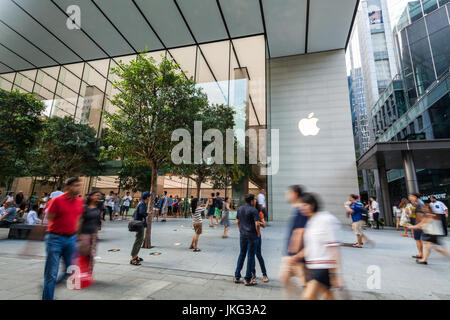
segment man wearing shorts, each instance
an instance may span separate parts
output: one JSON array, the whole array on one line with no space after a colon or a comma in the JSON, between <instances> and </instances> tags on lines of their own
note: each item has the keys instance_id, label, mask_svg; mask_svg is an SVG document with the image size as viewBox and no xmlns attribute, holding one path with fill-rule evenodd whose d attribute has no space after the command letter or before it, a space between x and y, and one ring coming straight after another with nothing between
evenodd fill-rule
<instances>
[{"instance_id":1,"label":"man wearing shorts","mask_svg":"<svg viewBox=\"0 0 450 320\"><path fill-rule=\"evenodd\" d=\"M425 214L423 209L423 205L420 202L420 194L418 193L412 193L408 195L408 199L410 200L412 207L411 209L414 211L415 217L415 225L416 225L420 224ZM419 229L413 229L414 238L416 242L416 245L418 250L418 254L411 257L417 259L422 259L423 257L423 243L422 238L423 232L422 230L418 228Z\"/></svg>"},{"instance_id":2,"label":"man wearing shorts","mask_svg":"<svg viewBox=\"0 0 450 320\"><path fill-rule=\"evenodd\" d=\"M130 204L132 197L130 196L130 192L128 192L127 191L126 196L123 197L123 203L121 209L121 214L122 216L125 215L125 219L126 218L129 212Z\"/></svg>"},{"instance_id":3,"label":"man wearing shorts","mask_svg":"<svg viewBox=\"0 0 450 320\"><path fill-rule=\"evenodd\" d=\"M365 238L366 242L370 243L372 242L368 237L364 235L363 230L364 221L362 219L362 215L364 206L361 202L357 200L358 196L352 193L349 197L350 204L345 206L349 216L351 214L352 222L352 229L355 234L357 238L357 242L352 246L358 248L362 248L363 244L363 238Z\"/></svg>"},{"instance_id":4,"label":"man wearing shorts","mask_svg":"<svg viewBox=\"0 0 450 320\"><path fill-rule=\"evenodd\" d=\"M204 206L199 206L192 214L193 225L195 232L195 233L190 246L190 249L193 249L193 252L197 252L201 251L198 247L198 243L199 237L202 232L202 219L201 215L205 208Z\"/></svg>"}]
</instances>

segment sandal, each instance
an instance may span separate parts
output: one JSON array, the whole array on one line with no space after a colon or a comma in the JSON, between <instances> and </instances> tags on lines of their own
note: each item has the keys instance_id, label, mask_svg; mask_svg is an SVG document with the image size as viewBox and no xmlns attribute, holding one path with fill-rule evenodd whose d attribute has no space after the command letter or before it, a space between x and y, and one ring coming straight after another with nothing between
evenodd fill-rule
<instances>
[{"instance_id":1,"label":"sandal","mask_svg":"<svg viewBox=\"0 0 450 320\"><path fill-rule=\"evenodd\" d=\"M412 256L412 258L417 259L422 259L422 256L417 255L413 255L415 256Z\"/></svg>"},{"instance_id":2,"label":"sandal","mask_svg":"<svg viewBox=\"0 0 450 320\"><path fill-rule=\"evenodd\" d=\"M192 251L194 252L198 252L202 251L198 248L197 248Z\"/></svg>"},{"instance_id":3,"label":"sandal","mask_svg":"<svg viewBox=\"0 0 450 320\"><path fill-rule=\"evenodd\" d=\"M355 244L351 246L357 248L362 248L362 246L360 245Z\"/></svg>"},{"instance_id":4,"label":"sandal","mask_svg":"<svg viewBox=\"0 0 450 320\"><path fill-rule=\"evenodd\" d=\"M130 264L134 265L139 266L141 265L140 261L137 259L132 259L131 261L130 259Z\"/></svg>"},{"instance_id":5,"label":"sandal","mask_svg":"<svg viewBox=\"0 0 450 320\"><path fill-rule=\"evenodd\" d=\"M143 258L137 257L137 259L139 262L143 262L144 261Z\"/></svg>"},{"instance_id":6,"label":"sandal","mask_svg":"<svg viewBox=\"0 0 450 320\"><path fill-rule=\"evenodd\" d=\"M247 286L252 286L257 285L257 282L254 280L248 281L244 280L244 285Z\"/></svg>"}]
</instances>

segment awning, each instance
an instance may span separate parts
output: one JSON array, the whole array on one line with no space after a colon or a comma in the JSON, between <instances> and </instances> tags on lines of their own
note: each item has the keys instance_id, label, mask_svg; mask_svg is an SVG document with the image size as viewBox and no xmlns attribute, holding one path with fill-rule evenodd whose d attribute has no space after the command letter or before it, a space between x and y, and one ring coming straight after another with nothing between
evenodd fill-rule
<instances>
[{"instance_id":1,"label":"awning","mask_svg":"<svg viewBox=\"0 0 450 320\"><path fill-rule=\"evenodd\" d=\"M383 166L387 169L403 169L403 164L402 151L411 151L413 156L415 168L420 169L450 169L450 139L439 139L435 140L421 140L394 142L384 142L375 144L357 160L357 166L358 170L369 169L376 169Z\"/></svg>"}]
</instances>

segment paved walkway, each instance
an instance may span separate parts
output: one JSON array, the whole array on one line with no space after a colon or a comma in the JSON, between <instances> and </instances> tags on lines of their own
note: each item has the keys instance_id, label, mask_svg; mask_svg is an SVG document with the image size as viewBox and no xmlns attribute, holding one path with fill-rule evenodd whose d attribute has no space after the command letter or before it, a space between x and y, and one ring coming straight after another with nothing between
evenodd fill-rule
<instances>
[{"instance_id":1,"label":"paved walkway","mask_svg":"<svg viewBox=\"0 0 450 320\"><path fill-rule=\"evenodd\" d=\"M80 291L67 290L63 284L56 289L56 299L217 299L282 299L278 274L279 264L284 246L287 227L285 223L273 222L263 232L263 253L271 282L265 284L261 282L255 287L246 287L232 283L232 278L239 248L238 231L233 222L228 239L221 239L221 228L208 228L208 223L204 221L204 232L200 238L199 246L203 251L195 253L188 249L193 232L188 219L171 219L166 223L156 222L153 226L153 249L141 249L140 254L146 261L139 267L129 265L129 255L135 234L128 232L126 221L107 222L101 232L96 267L96 285ZM377 242L375 248L358 249L344 246L341 251L344 281L352 299L450 299L450 261L436 253L432 254L428 266L417 265L411 257L415 252L415 242L410 238L401 237L399 231L386 230L368 230L367 234ZM0 228L0 299L40 299L45 253L44 243L13 240L7 240L7 230ZM374 265L380 267L381 285L380 289L369 290L366 283L368 278L367 268ZM348 225L343 227L342 235L344 243L351 243L355 240ZM446 246L450 249L450 240L446 239ZM116 252L108 251L112 249L121 249ZM161 255L150 255L158 251ZM257 264L257 272L261 271Z\"/></svg>"}]
</instances>

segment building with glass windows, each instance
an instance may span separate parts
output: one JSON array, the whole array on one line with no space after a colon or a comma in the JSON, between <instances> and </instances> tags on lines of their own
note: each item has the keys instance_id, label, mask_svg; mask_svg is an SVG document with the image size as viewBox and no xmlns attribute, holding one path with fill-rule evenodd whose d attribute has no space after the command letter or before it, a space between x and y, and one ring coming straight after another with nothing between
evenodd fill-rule
<instances>
[{"instance_id":1,"label":"building with glass windows","mask_svg":"<svg viewBox=\"0 0 450 320\"><path fill-rule=\"evenodd\" d=\"M408 186L408 176L405 172L406 168L392 168L386 172L389 189L389 197L391 205L397 202L413 189L418 189L426 199L433 193L446 202L450 188L450 171L445 162L447 145L442 142L450 138L450 18L449 14L450 8L448 1L429 0L409 1L393 31L400 75L395 76L376 102L370 109L370 114L373 134L377 143L400 142L396 145L411 141L419 140L416 145L426 146L426 141L441 141L440 146L441 150L436 150L436 158L443 161L430 161L426 162L413 158L418 162L422 162L420 166L416 163L415 168L416 177L410 178L416 182ZM434 151L422 149L415 157L426 157L430 158Z\"/></svg>"},{"instance_id":2,"label":"building with glass windows","mask_svg":"<svg viewBox=\"0 0 450 320\"><path fill-rule=\"evenodd\" d=\"M115 79L110 71L119 61L130 62L141 51L159 61L163 55L174 59L188 76L192 77L208 96L210 102L230 105L245 116L236 126L243 129L268 130L267 139L258 142L258 149L267 150L265 160L274 170L271 175L260 174L233 187L233 197L241 199L244 193L262 188L267 189L267 199L270 219L284 220L289 216L290 208L283 197L288 185L301 184L322 195L326 209L345 219L343 204L349 194L358 190L345 61L345 51L358 4L358 0L290 0L286 1L258 0L41 0L0 0L0 88L33 93L47 105L46 116L71 116L75 121L90 124L100 135L105 126L102 112L115 110L111 100L117 91L112 84ZM183 197L193 193L193 183L183 178L162 176L158 180L158 188ZM112 164L104 176L85 178L85 189L117 190L117 182L114 173L118 164ZM320 131L314 135L308 135L300 123L302 119L306 120L313 113ZM15 183L15 189L27 190L32 178L20 178ZM206 196L212 187L206 183L202 189Z\"/></svg>"}]
</instances>

